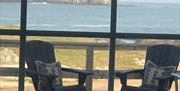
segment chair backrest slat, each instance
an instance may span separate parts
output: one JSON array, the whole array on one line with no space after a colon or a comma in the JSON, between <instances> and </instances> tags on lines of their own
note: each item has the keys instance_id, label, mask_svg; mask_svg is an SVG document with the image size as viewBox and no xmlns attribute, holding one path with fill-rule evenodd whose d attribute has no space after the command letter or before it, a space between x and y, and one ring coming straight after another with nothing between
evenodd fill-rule
<instances>
[{"instance_id":1,"label":"chair backrest slat","mask_svg":"<svg viewBox=\"0 0 180 91\"><path fill-rule=\"evenodd\" d=\"M157 65L162 66L178 66L180 59L180 49L178 47L171 45L158 45L154 46L148 47L146 56L146 60L150 60Z\"/></svg>"}]
</instances>

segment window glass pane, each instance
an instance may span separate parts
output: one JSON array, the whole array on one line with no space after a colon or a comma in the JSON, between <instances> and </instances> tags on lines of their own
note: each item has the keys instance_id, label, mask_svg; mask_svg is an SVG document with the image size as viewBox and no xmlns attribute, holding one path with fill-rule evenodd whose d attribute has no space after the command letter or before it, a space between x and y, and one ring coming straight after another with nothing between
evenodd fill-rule
<instances>
[{"instance_id":1,"label":"window glass pane","mask_svg":"<svg viewBox=\"0 0 180 91\"><path fill-rule=\"evenodd\" d=\"M118 0L118 5L117 22L118 20L117 27L117 31L120 33L145 33L164 34L180 34L180 16L180 2L177 0Z\"/></svg>"},{"instance_id":2,"label":"window glass pane","mask_svg":"<svg viewBox=\"0 0 180 91\"><path fill-rule=\"evenodd\" d=\"M28 15L27 26L28 30L36 30L55 31L74 31L93 32L109 32L110 28L110 5L105 5L102 3L110 3L108 2L100 1L89 3L88 4L88 0L77 0L61 1L53 2L49 1L41 0L43 2L33 2L29 0L28 1Z\"/></svg>"},{"instance_id":3,"label":"window glass pane","mask_svg":"<svg viewBox=\"0 0 180 91\"><path fill-rule=\"evenodd\" d=\"M54 45L56 58L57 61L61 62L62 67L76 69L85 70L89 69L93 69L94 71L93 70L95 77L92 82L93 87L93 91L107 91L108 80L107 79L107 74L109 59L109 50L108 46L109 40L104 38L83 38L75 37L77 38L71 37L43 37L38 36L36 37L32 36L28 36L27 39L28 41L33 40L39 40L48 42ZM64 77L63 80L63 84L66 85L74 85L78 83L77 79L73 76L78 76L75 74L71 74L63 73ZM73 78L68 77L70 76L73 77ZM100 85L99 83L101 82L102 84ZM103 88L100 87L102 86Z\"/></svg>"},{"instance_id":4,"label":"window glass pane","mask_svg":"<svg viewBox=\"0 0 180 91\"><path fill-rule=\"evenodd\" d=\"M18 2L13 1L9 0L11 1L1 0L0 3L0 29L19 29L20 23L20 6L21 8L20 2L16 1Z\"/></svg>"},{"instance_id":5,"label":"window glass pane","mask_svg":"<svg viewBox=\"0 0 180 91\"><path fill-rule=\"evenodd\" d=\"M140 69L144 69L145 62L146 52L147 47L152 45L165 44L175 45L179 47L180 47L180 41L178 40L165 40L149 39L117 39L116 54L116 60L115 69L118 70L127 70ZM132 79L128 80L128 85L133 86L140 86L142 82L143 81L135 79ZM119 79L116 79L115 82L115 84L120 84L120 88L121 87L121 83L118 82L120 82ZM174 84L173 84L170 91L175 91L174 86ZM116 90L118 87L119 89L119 85L114 85ZM180 69L180 65L178 69L179 71Z\"/></svg>"},{"instance_id":6,"label":"window glass pane","mask_svg":"<svg viewBox=\"0 0 180 91\"><path fill-rule=\"evenodd\" d=\"M148 46L162 44L166 44L175 45L179 47L180 47L180 40L167 40L151 39L117 39L116 42L117 42L116 57L116 69L124 70L131 69L137 69L142 68L144 67L144 63L146 55L146 49ZM178 70L180 70L179 68Z\"/></svg>"},{"instance_id":7,"label":"window glass pane","mask_svg":"<svg viewBox=\"0 0 180 91\"><path fill-rule=\"evenodd\" d=\"M0 38L1 42L0 40L0 70L1 68L0 77L0 91L18 91L18 78L17 74L18 76L19 64L19 42L18 44L19 37L17 36L11 36L13 38L10 38L10 36L6 36L1 35ZM4 40L5 37L9 37L10 40L11 39L15 38L18 40L13 42L12 41ZM12 72L15 70L17 72Z\"/></svg>"}]
</instances>

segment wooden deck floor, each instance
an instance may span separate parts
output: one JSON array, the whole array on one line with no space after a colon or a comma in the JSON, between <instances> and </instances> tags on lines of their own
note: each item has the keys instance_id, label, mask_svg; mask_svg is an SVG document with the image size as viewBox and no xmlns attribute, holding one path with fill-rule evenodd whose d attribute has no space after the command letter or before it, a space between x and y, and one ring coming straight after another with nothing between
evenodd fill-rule
<instances>
[{"instance_id":1,"label":"wooden deck floor","mask_svg":"<svg viewBox=\"0 0 180 91\"><path fill-rule=\"evenodd\" d=\"M94 80L93 83L93 91L107 91L108 83L107 85L108 81L106 80ZM141 80L140 82L140 80L136 81L138 80L132 80L127 83L134 86L136 86L140 85ZM114 91L119 91L120 87L120 83L119 80L115 80L115 84L114 85L115 87ZM14 88L8 88L0 89L0 91L18 91L17 87L12 87ZM33 86L26 86L25 89L25 91L34 91L34 90ZM174 82L171 90L171 91L175 91L174 86ZM180 83L180 81L178 82ZM179 85L180 88L180 84Z\"/></svg>"}]
</instances>

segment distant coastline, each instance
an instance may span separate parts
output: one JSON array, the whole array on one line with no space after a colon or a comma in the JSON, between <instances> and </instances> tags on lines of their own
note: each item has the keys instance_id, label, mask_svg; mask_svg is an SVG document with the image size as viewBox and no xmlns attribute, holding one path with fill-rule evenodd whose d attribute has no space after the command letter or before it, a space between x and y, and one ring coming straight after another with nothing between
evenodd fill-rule
<instances>
[{"instance_id":1,"label":"distant coastline","mask_svg":"<svg viewBox=\"0 0 180 91\"><path fill-rule=\"evenodd\" d=\"M70 4L100 4L105 5L110 4L111 0L28 0L28 2L40 2L51 3L55 3ZM1 3L5 2L3 3L7 2L10 3L21 2L21 0L0 0Z\"/></svg>"},{"instance_id":2,"label":"distant coastline","mask_svg":"<svg viewBox=\"0 0 180 91\"><path fill-rule=\"evenodd\" d=\"M7 3L5 2L11 3L20 2L22 0L0 0L0 3L4 3L2 2Z\"/></svg>"},{"instance_id":3,"label":"distant coastline","mask_svg":"<svg viewBox=\"0 0 180 91\"><path fill-rule=\"evenodd\" d=\"M111 0L28 0L28 3L34 3L49 4L70 4L85 5L111 5ZM122 6L129 6L129 3L136 3L144 5L148 4L152 4L157 5L155 4L159 5L160 4L169 5L173 4L172 5L176 4L174 5L178 5L180 4L179 2L175 3L166 3L150 2L137 2L136 1L134 2L123 1L122 3L122 0L117 0L118 7L119 5ZM19 3L22 1L20 0L0 0L0 3Z\"/></svg>"}]
</instances>

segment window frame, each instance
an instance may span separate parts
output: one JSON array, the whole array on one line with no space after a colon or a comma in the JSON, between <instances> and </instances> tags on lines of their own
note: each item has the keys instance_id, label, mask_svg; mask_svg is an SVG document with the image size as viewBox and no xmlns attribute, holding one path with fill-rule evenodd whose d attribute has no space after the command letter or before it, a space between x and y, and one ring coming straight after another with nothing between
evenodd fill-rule
<instances>
[{"instance_id":1,"label":"window frame","mask_svg":"<svg viewBox=\"0 0 180 91\"><path fill-rule=\"evenodd\" d=\"M27 24L27 0L21 0L21 9L20 28L19 30L15 29L0 29L0 35L13 35L20 36L20 50L19 69L19 84L18 91L24 91L24 87L25 69L25 53L26 37L29 36L48 36L67 37L83 37L92 38L90 37L97 38L106 38L110 39L109 54L109 68L108 87L108 91L113 91L114 89L114 80L115 64L115 60L116 44L116 40L117 38L128 39L173 39L177 40L180 39L180 34L156 34L138 33L118 33L116 32L117 18L117 0L111 0L111 17L110 28L110 32L82 32L64 31L44 31L34 30L36 31L27 30L26 26Z\"/></svg>"}]
</instances>

